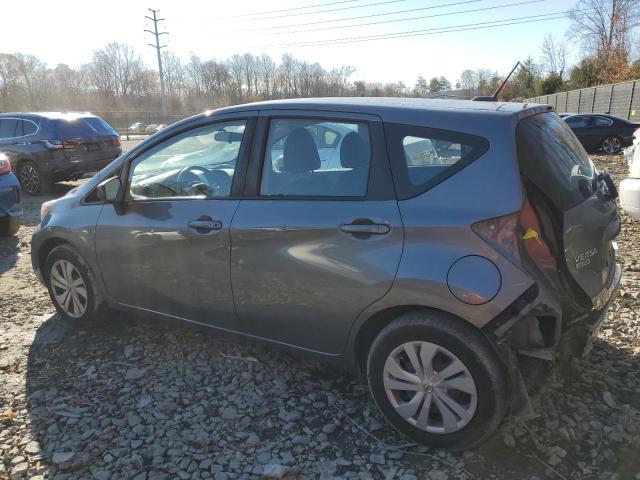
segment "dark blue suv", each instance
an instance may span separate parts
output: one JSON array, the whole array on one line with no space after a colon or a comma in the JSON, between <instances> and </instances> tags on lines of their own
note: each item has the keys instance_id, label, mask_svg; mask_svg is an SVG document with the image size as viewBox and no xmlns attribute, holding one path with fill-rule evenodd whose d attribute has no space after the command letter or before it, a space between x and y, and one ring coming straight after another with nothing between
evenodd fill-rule
<instances>
[{"instance_id":1,"label":"dark blue suv","mask_svg":"<svg viewBox=\"0 0 640 480\"><path fill-rule=\"evenodd\" d=\"M0 152L7 156L25 192L34 195L48 194L55 182L75 179L100 170L122 153L119 136L113 128L100 117L86 113L70 113L50 112L48 113L10 113L0 114Z\"/></svg>"},{"instance_id":2,"label":"dark blue suv","mask_svg":"<svg viewBox=\"0 0 640 480\"><path fill-rule=\"evenodd\" d=\"M0 236L4 236L15 235L19 229L23 213L21 203L20 185L16 177L11 171L10 163L5 155L0 154Z\"/></svg>"}]
</instances>

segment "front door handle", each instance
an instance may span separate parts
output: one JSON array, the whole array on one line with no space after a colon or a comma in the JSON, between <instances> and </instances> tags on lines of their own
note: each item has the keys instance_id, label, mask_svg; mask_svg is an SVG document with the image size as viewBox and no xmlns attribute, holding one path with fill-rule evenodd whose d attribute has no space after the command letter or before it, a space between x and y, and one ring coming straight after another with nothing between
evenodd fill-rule
<instances>
[{"instance_id":1,"label":"front door handle","mask_svg":"<svg viewBox=\"0 0 640 480\"><path fill-rule=\"evenodd\" d=\"M353 234L382 235L389 233L390 229L389 225L384 224L368 223L358 224L352 223L350 224L343 224L339 227L342 232L347 233Z\"/></svg>"},{"instance_id":2,"label":"front door handle","mask_svg":"<svg viewBox=\"0 0 640 480\"><path fill-rule=\"evenodd\" d=\"M213 220L210 218L205 219L201 218L200 219L194 220L189 221L187 225L200 233L204 233L215 230L220 230L222 227L222 222L217 220Z\"/></svg>"}]
</instances>

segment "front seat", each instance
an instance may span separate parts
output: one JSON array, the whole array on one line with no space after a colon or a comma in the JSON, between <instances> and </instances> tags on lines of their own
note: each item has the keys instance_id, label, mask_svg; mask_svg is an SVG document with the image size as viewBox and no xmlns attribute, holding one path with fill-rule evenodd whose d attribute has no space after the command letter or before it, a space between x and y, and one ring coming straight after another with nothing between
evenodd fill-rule
<instances>
[{"instance_id":1,"label":"front seat","mask_svg":"<svg viewBox=\"0 0 640 480\"><path fill-rule=\"evenodd\" d=\"M342 167L352 169L349 171L343 171L335 187L335 193L340 196L362 196L366 194L370 156L370 149L363 138L357 132L350 132L342 140L340 151L340 161Z\"/></svg>"},{"instance_id":2,"label":"front seat","mask_svg":"<svg viewBox=\"0 0 640 480\"><path fill-rule=\"evenodd\" d=\"M330 189L327 179L314 170L320 169L321 163L317 147L311 134L305 128L297 128L288 135L284 144L281 171L284 177L283 185L280 189L280 195L327 195Z\"/></svg>"}]
</instances>

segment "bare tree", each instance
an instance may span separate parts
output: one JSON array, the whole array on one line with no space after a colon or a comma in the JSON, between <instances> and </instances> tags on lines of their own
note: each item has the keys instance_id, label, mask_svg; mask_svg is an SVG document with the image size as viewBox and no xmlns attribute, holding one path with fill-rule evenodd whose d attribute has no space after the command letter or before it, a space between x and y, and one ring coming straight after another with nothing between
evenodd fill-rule
<instances>
[{"instance_id":1,"label":"bare tree","mask_svg":"<svg viewBox=\"0 0 640 480\"><path fill-rule=\"evenodd\" d=\"M572 21L572 30L583 42L588 54L597 56L615 54L629 56L633 31L640 25L640 2L636 0L580 0L574 9L569 12L569 16Z\"/></svg>"},{"instance_id":2,"label":"bare tree","mask_svg":"<svg viewBox=\"0 0 640 480\"><path fill-rule=\"evenodd\" d=\"M566 41L558 39L549 33L545 37L541 47L542 53L542 67L548 75L554 74L563 77L566 69L568 53L568 46Z\"/></svg>"}]
</instances>

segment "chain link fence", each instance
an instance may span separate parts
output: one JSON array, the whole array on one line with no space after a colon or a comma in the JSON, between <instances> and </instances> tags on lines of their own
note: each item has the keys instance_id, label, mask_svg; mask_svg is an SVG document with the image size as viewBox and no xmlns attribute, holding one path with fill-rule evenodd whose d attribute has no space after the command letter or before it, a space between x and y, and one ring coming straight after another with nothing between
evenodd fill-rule
<instances>
[{"instance_id":1,"label":"chain link fence","mask_svg":"<svg viewBox=\"0 0 640 480\"><path fill-rule=\"evenodd\" d=\"M540 96L523 101L531 103L539 103L552 105L557 113L602 113L609 114L634 121L640 121L640 80L635 80L619 83L599 86Z\"/></svg>"},{"instance_id":2,"label":"chain link fence","mask_svg":"<svg viewBox=\"0 0 640 480\"><path fill-rule=\"evenodd\" d=\"M171 112L165 113L157 111L96 111L92 110L92 113L101 117L106 121L120 133L129 131L129 127L135 123L141 123L143 131L145 126L162 124L167 125L171 124L177 121L195 114L197 112Z\"/></svg>"}]
</instances>

